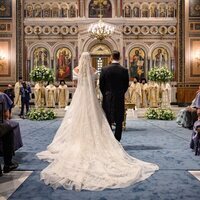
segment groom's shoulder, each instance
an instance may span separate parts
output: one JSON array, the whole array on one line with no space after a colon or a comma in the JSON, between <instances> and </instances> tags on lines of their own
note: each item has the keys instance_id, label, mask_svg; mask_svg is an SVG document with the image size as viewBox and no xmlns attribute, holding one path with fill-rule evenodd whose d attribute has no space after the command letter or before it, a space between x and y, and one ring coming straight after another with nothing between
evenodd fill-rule
<instances>
[{"instance_id":1,"label":"groom's shoulder","mask_svg":"<svg viewBox=\"0 0 200 200\"><path fill-rule=\"evenodd\" d=\"M108 66L104 66L102 69L102 71L106 71L110 69L111 65L106 65Z\"/></svg>"},{"instance_id":2,"label":"groom's shoulder","mask_svg":"<svg viewBox=\"0 0 200 200\"><path fill-rule=\"evenodd\" d=\"M125 67L121 65L120 64L120 69L125 72L129 70Z\"/></svg>"}]
</instances>

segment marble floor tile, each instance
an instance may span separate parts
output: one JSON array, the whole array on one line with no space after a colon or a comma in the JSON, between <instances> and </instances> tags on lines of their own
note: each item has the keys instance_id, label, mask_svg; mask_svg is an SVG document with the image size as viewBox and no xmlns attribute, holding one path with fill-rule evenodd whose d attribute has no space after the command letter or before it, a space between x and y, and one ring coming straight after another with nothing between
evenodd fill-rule
<instances>
[{"instance_id":1,"label":"marble floor tile","mask_svg":"<svg viewBox=\"0 0 200 200\"><path fill-rule=\"evenodd\" d=\"M189 173L190 173L196 178L200 181L200 171L189 171Z\"/></svg>"},{"instance_id":2,"label":"marble floor tile","mask_svg":"<svg viewBox=\"0 0 200 200\"><path fill-rule=\"evenodd\" d=\"M31 175L32 171L12 171L9 173L7 173L0 177L0 200L7 200L23 182Z\"/></svg>"}]
</instances>

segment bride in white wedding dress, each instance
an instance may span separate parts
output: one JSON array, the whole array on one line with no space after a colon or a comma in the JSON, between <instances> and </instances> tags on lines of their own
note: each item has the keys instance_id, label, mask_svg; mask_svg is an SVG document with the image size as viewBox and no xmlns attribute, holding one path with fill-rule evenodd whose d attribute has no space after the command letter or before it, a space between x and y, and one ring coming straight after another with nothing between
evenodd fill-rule
<instances>
[{"instance_id":1,"label":"bride in white wedding dress","mask_svg":"<svg viewBox=\"0 0 200 200\"><path fill-rule=\"evenodd\" d=\"M83 190L102 190L106 188L122 188L147 178L155 172L159 168L155 164L144 162L128 155L120 144L115 138L112 132L96 96L94 84L94 71L91 64L91 58L88 52L84 52L81 56L78 68L78 81L77 88L73 97L71 104L66 112L65 116L51 144L47 148L47 150L37 154L38 158L49 161L50 163L41 173L41 178L47 185L51 185L54 189L58 187L62 186L66 189Z\"/></svg>"}]
</instances>

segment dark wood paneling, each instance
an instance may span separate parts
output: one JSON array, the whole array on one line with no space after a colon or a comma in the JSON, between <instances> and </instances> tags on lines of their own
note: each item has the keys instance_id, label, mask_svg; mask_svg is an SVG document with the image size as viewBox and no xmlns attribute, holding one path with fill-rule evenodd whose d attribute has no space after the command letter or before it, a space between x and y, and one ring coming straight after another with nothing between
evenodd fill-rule
<instances>
[{"instance_id":1,"label":"dark wood paneling","mask_svg":"<svg viewBox=\"0 0 200 200\"><path fill-rule=\"evenodd\" d=\"M195 97L196 95L196 91L197 93L198 88L177 88L177 103L180 104L190 104Z\"/></svg>"}]
</instances>

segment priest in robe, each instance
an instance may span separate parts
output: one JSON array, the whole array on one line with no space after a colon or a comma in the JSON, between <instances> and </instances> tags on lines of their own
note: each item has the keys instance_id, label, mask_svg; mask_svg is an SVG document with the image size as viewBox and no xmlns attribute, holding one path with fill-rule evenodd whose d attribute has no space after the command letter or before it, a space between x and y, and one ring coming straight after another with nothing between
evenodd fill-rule
<instances>
[{"instance_id":1,"label":"priest in robe","mask_svg":"<svg viewBox=\"0 0 200 200\"><path fill-rule=\"evenodd\" d=\"M159 86L156 82L152 81L150 81L149 84L148 89L148 93L149 107L156 108L159 106L159 91L160 93L159 89L160 90Z\"/></svg>"},{"instance_id":2,"label":"priest in robe","mask_svg":"<svg viewBox=\"0 0 200 200\"><path fill-rule=\"evenodd\" d=\"M147 82L145 78L142 78L141 81L141 91L142 95L141 106L143 108L147 108L148 106L148 86Z\"/></svg>"},{"instance_id":3,"label":"priest in robe","mask_svg":"<svg viewBox=\"0 0 200 200\"><path fill-rule=\"evenodd\" d=\"M133 81L130 86L128 90L130 91L131 101L132 104L135 104L136 108L140 108L141 106L142 93L141 92L141 86L139 82L138 83L138 78L136 77L134 77Z\"/></svg>"},{"instance_id":4,"label":"priest in robe","mask_svg":"<svg viewBox=\"0 0 200 200\"><path fill-rule=\"evenodd\" d=\"M38 108L44 107L45 103L45 88L43 84L44 83L39 82L38 84L37 82L34 88L35 100L35 107Z\"/></svg>"},{"instance_id":5,"label":"priest in robe","mask_svg":"<svg viewBox=\"0 0 200 200\"><path fill-rule=\"evenodd\" d=\"M21 107L21 100L20 89L22 86L22 77L19 77L19 80L15 83L14 90L14 94L15 96L14 101L14 105L18 107Z\"/></svg>"},{"instance_id":6,"label":"priest in robe","mask_svg":"<svg viewBox=\"0 0 200 200\"><path fill-rule=\"evenodd\" d=\"M62 80L61 79L60 84L58 88L58 104L59 108L64 108L68 105L69 99L69 90L67 86L68 85L66 85L64 80Z\"/></svg>"},{"instance_id":7,"label":"priest in robe","mask_svg":"<svg viewBox=\"0 0 200 200\"><path fill-rule=\"evenodd\" d=\"M55 108L56 98L56 88L51 82L47 87L46 85L45 91L46 103L46 107L51 108Z\"/></svg>"},{"instance_id":8,"label":"priest in robe","mask_svg":"<svg viewBox=\"0 0 200 200\"><path fill-rule=\"evenodd\" d=\"M160 91L161 89L161 107L166 108L170 108L171 98L171 87L169 83L162 83L161 86Z\"/></svg>"}]
</instances>

